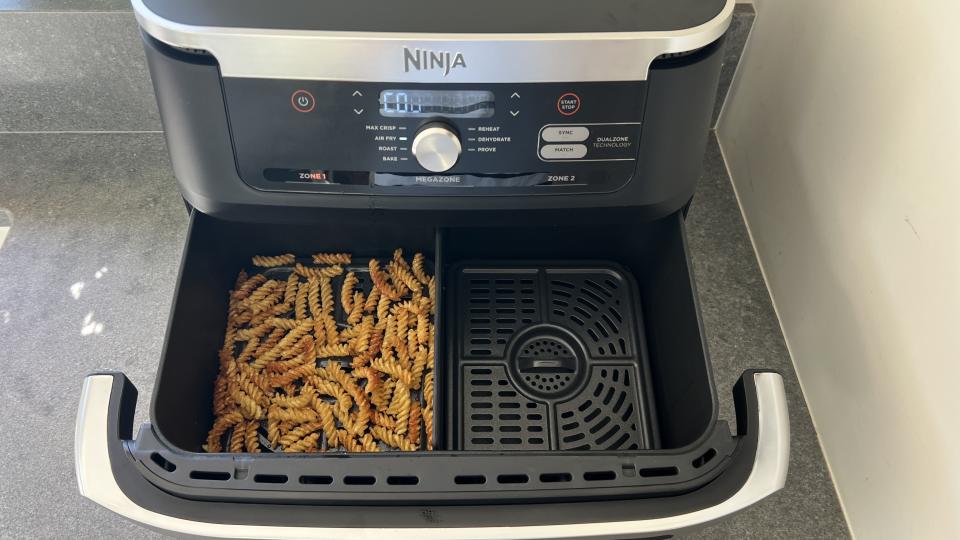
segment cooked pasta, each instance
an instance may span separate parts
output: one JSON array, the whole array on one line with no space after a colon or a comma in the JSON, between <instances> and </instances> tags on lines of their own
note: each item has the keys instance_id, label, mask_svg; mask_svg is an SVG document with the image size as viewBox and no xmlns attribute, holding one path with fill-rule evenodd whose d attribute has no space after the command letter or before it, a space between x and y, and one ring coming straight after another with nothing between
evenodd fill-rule
<instances>
[{"instance_id":1,"label":"cooked pasta","mask_svg":"<svg viewBox=\"0 0 960 540\"><path fill-rule=\"evenodd\" d=\"M406 261L403 256L403 252L402 248L398 248L393 252L392 261L405 267L408 268L410 267Z\"/></svg>"},{"instance_id":2,"label":"cooked pasta","mask_svg":"<svg viewBox=\"0 0 960 540\"><path fill-rule=\"evenodd\" d=\"M344 430L338 430L338 436L341 443L348 452L363 452L364 450L362 445L357 441L348 433Z\"/></svg>"},{"instance_id":3,"label":"cooked pasta","mask_svg":"<svg viewBox=\"0 0 960 540\"><path fill-rule=\"evenodd\" d=\"M369 433L364 433L360 439L360 443L362 447L362 451L367 452L380 452L380 449L375 440L373 436Z\"/></svg>"},{"instance_id":4,"label":"cooked pasta","mask_svg":"<svg viewBox=\"0 0 960 540\"><path fill-rule=\"evenodd\" d=\"M336 428L336 423L334 417L333 408L326 403L318 404L316 409L320 415L322 428L327 438L328 447L337 445L339 438L339 434Z\"/></svg>"},{"instance_id":5,"label":"cooked pasta","mask_svg":"<svg viewBox=\"0 0 960 540\"><path fill-rule=\"evenodd\" d=\"M314 277L310 277L307 282L308 293L307 298L309 310L314 319L322 319L324 312L321 306L320 295L320 280Z\"/></svg>"},{"instance_id":6,"label":"cooked pasta","mask_svg":"<svg viewBox=\"0 0 960 540\"><path fill-rule=\"evenodd\" d=\"M252 260L254 266L263 267L275 267L293 264L297 258L292 254L283 254L285 255L273 256L254 256Z\"/></svg>"},{"instance_id":7,"label":"cooked pasta","mask_svg":"<svg viewBox=\"0 0 960 540\"><path fill-rule=\"evenodd\" d=\"M418 390L420 389L424 371L428 368L428 363L432 356L429 349L421 346L414 358L414 361L411 368L411 388Z\"/></svg>"},{"instance_id":8,"label":"cooked pasta","mask_svg":"<svg viewBox=\"0 0 960 540\"><path fill-rule=\"evenodd\" d=\"M390 362L380 357L379 359L373 360L370 364L373 368L392 377L398 381L404 382L405 385L409 387L413 386L413 375L396 362Z\"/></svg>"},{"instance_id":9,"label":"cooked pasta","mask_svg":"<svg viewBox=\"0 0 960 540\"><path fill-rule=\"evenodd\" d=\"M292 319L276 317L271 317L265 322L265 326L269 328L277 328L285 330L293 330L303 322L309 321L311 319L305 318L300 320L300 321Z\"/></svg>"},{"instance_id":10,"label":"cooked pasta","mask_svg":"<svg viewBox=\"0 0 960 540\"><path fill-rule=\"evenodd\" d=\"M272 325L264 323L252 328L246 328L235 332L234 336L237 341L248 341L254 338L259 338L273 329Z\"/></svg>"},{"instance_id":11,"label":"cooked pasta","mask_svg":"<svg viewBox=\"0 0 960 540\"><path fill-rule=\"evenodd\" d=\"M401 435L405 434L408 430L409 424L410 409L412 404L409 387L401 381L397 381L397 386L394 392L395 397L390 407L394 407L397 424L396 432Z\"/></svg>"},{"instance_id":12,"label":"cooked pasta","mask_svg":"<svg viewBox=\"0 0 960 540\"><path fill-rule=\"evenodd\" d=\"M420 439L420 431L422 419L422 411L420 403L416 401L413 401L409 410L408 429L408 438L412 445L419 445Z\"/></svg>"},{"instance_id":13,"label":"cooked pasta","mask_svg":"<svg viewBox=\"0 0 960 540\"><path fill-rule=\"evenodd\" d=\"M334 298L331 280L324 276L320 281L321 298L323 319L327 343L332 344L339 342L337 325L334 316Z\"/></svg>"},{"instance_id":14,"label":"cooked pasta","mask_svg":"<svg viewBox=\"0 0 960 540\"><path fill-rule=\"evenodd\" d=\"M345 264L350 264L352 258L350 254L344 253L319 253L312 256L313 262L316 264L330 265Z\"/></svg>"},{"instance_id":15,"label":"cooked pasta","mask_svg":"<svg viewBox=\"0 0 960 540\"><path fill-rule=\"evenodd\" d=\"M240 304L243 306L249 307L262 301L274 292L278 284L278 282L274 280L267 280L254 290L249 293L249 295L242 299Z\"/></svg>"},{"instance_id":16,"label":"cooked pasta","mask_svg":"<svg viewBox=\"0 0 960 540\"><path fill-rule=\"evenodd\" d=\"M395 283L401 283L411 291L418 291L422 288L422 284L420 282L408 268L393 261L388 266L391 276Z\"/></svg>"},{"instance_id":17,"label":"cooked pasta","mask_svg":"<svg viewBox=\"0 0 960 540\"><path fill-rule=\"evenodd\" d=\"M258 274L248 278L244 279L242 284L236 286L234 291L231 295L232 299L241 300L247 297L255 289L267 281L266 275ZM244 272L241 276L247 276Z\"/></svg>"},{"instance_id":18,"label":"cooked pasta","mask_svg":"<svg viewBox=\"0 0 960 540\"><path fill-rule=\"evenodd\" d=\"M382 412L377 411L372 414L371 420L373 424L384 427L391 430L395 429L396 425L396 419L392 416Z\"/></svg>"},{"instance_id":19,"label":"cooked pasta","mask_svg":"<svg viewBox=\"0 0 960 540\"><path fill-rule=\"evenodd\" d=\"M244 451L246 436L245 424L242 423L235 426L232 431L229 443L229 447L228 451L232 453L241 453Z\"/></svg>"},{"instance_id":20,"label":"cooked pasta","mask_svg":"<svg viewBox=\"0 0 960 540\"><path fill-rule=\"evenodd\" d=\"M368 269L372 280L376 289L382 296L386 296L389 300L394 301L400 300L401 295L395 287L389 283L390 279L389 274L385 273L380 267L379 261L375 259L371 259L368 265Z\"/></svg>"},{"instance_id":21,"label":"cooked pasta","mask_svg":"<svg viewBox=\"0 0 960 540\"><path fill-rule=\"evenodd\" d=\"M348 344L339 344L335 345L325 345L316 349L316 354L318 358L330 358L348 356L350 355L350 348Z\"/></svg>"},{"instance_id":22,"label":"cooked pasta","mask_svg":"<svg viewBox=\"0 0 960 540\"><path fill-rule=\"evenodd\" d=\"M284 447L283 451L286 452L296 453L309 452L314 450L317 448L320 435L317 433L313 433L297 441L289 446Z\"/></svg>"},{"instance_id":23,"label":"cooked pasta","mask_svg":"<svg viewBox=\"0 0 960 540\"><path fill-rule=\"evenodd\" d=\"M251 420L262 418L264 413L257 401L248 394L246 394L238 385L234 385L228 388L230 396L238 407L244 418Z\"/></svg>"},{"instance_id":24,"label":"cooked pasta","mask_svg":"<svg viewBox=\"0 0 960 540\"><path fill-rule=\"evenodd\" d=\"M259 436L258 432L259 424L258 422L250 422L246 424L245 436L244 436L246 452L255 453L261 452L259 442Z\"/></svg>"},{"instance_id":25,"label":"cooked pasta","mask_svg":"<svg viewBox=\"0 0 960 540\"><path fill-rule=\"evenodd\" d=\"M294 382L306 376L315 374L317 370L316 366L312 364L306 364L282 373L271 378L271 383L275 386L283 386Z\"/></svg>"},{"instance_id":26,"label":"cooked pasta","mask_svg":"<svg viewBox=\"0 0 960 540\"><path fill-rule=\"evenodd\" d=\"M307 436L322 429L323 425L321 422L309 422L311 423L302 424L298 427L286 433L286 434L279 438L279 444L282 446L290 446Z\"/></svg>"},{"instance_id":27,"label":"cooked pasta","mask_svg":"<svg viewBox=\"0 0 960 540\"><path fill-rule=\"evenodd\" d=\"M300 283L297 292L295 299L295 317L299 320L303 320L308 318L308 307L309 283Z\"/></svg>"},{"instance_id":28,"label":"cooked pasta","mask_svg":"<svg viewBox=\"0 0 960 540\"><path fill-rule=\"evenodd\" d=\"M394 431L389 430L381 426L374 426L370 431L374 437L387 445L387 446L405 451L414 451L418 448L412 444L406 437Z\"/></svg>"},{"instance_id":29,"label":"cooked pasta","mask_svg":"<svg viewBox=\"0 0 960 540\"><path fill-rule=\"evenodd\" d=\"M354 292L359 281L355 273L356 272L348 272L341 287L341 306L346 313L351 313L353 310Z\"/></svg>"},{"instance_id":30,"label":"cooked pasta","mask_svg":"<svg viewBox=\"0 0 960 540\"><path fill-rule=\"evenodd\" d=\"M430 279L425 271L425 258L422 253L418 253L413 257L412 267L412 271L415 276L423 285L427 285Z\"/></svg>"},{"instance_id":31,"label":"cooked pasta","mask_svg":"<svg viewBox=\"0 0 960 540\"><path fill-rule=\"evenodd\" d=\"M427 437L426 440L428 451L433 449L433 426L434 394L434 371L428 371L424 379L423 388L423 398L425 404L423 410L424 424Z\"/></svg>"},{"instance_id":32,"label":"cooked pasta","mask_svg":"<svg viewBox=\"0 0 960 540\"><path fill-rule=\"evenodd\" d=\"M313 266L290 254L253 257L253 266L270 269L260 273L240 272L228 297L227 323L222 346L218 352L219 372L214 382L212 408L215 417L203 448L206 452L291 452L344 451L351 452L408 451L433 448L434 321L436 282L426 271L426 258L418 252L409 261L398 248L387 261L364 260L370 279L362 281L359 270L345 272L344 266L353 264L350 253L318 253L311 256Z\"/></svg>"},{"instance_id":33,"label":"cooked pasta","mask_svg":"<svg viewBox=\"0 0 960 540\"><path fill-rule=\"evenodd\" d=\"M347 325L356 325L361 321L364 313L364 297L362 292L356 292L354 295L352 308L349 312L347 320Z\"/></svg>"},{"instance_id":34,"label":"cooked pasta","mask_svg":"<svg viewBox=\"0 0 960 540\"><path fill-rule=\"evenodd\" d=\"M294 304L296 295L299 287L299 276L295 273L290 273L287 279L284 292L283 303L289 309Z\"/></svg>"},{"instance_id":35,"label":"cooked pasta","mask_svg":"<svg viewBox=\"0 0 960 540\"><path fill-rule=\"evenodd\" d=\"M287 408L275 407L270 410L270 416L279 420L294 422L300 424L314 422L319 418L317 412L312 409L308 408L293 409Z\"/></svg>"},{"instance_id":36,"label":"cooked pasta","mask_svg":"<svg viewBox=\"0 0 960 540\"><path fill-rule=\"evenodd\" d=\"M208 435L207 443L203 447L208 452L218 452L222 451L221 438L229 429L243 421L243 416L238 410L233 410L217 417Z\"/></svg>"},{"instance_id":37,"label":"cooked pasta","mask_svg":"<svg viewBox=\"0 0 960 540\"><path fill-rule=\"evenodd\" d=\"M294 268L294 272L304 277L317 277L315 278L325 277L330 278L342 274L343 268L339 265L324 267L307 267L299 263L297 263Z\"/></svg>"}]
</instances>

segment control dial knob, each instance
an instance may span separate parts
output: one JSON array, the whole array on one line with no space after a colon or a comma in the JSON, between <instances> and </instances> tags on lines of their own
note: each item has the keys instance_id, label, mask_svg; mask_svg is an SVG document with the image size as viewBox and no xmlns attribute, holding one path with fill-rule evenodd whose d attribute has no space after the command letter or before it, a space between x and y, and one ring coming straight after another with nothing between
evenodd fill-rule
<instances>
[{"instance_id":1,"label":"control dial knob","mask_svg":"<svg viewBox=\"0 0 960 540\"><path fill-rule=\"evenodd\" d=\"M444 124L433 123L425 126L419 131L412 142L411 149L419 164L426 169L432 172L439 173L447 171L455 165L462 151L462 147L458 136L452 129Z\"/></svg>"}]
</instances>

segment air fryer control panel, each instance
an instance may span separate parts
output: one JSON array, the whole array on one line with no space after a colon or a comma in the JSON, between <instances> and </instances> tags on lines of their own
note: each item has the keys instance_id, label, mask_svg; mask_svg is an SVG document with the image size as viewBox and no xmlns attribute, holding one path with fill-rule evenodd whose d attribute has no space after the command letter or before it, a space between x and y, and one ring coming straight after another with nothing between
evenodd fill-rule
<instances>
[{"instance_id":1,"label":"air fryer control panel","mask_svg":"<svg viewBox=\"0 0 960 540\"><path fill-rule=\"evenodd\" d=\"M629 183L636 169L646 91L646 82L482 84L453 84L365 83L225 78L223 83L238 170L243 181L259 190L334 193L379 193L401 195L457 194L504 195L609 192Z\"/></svg>"}]
</instances>

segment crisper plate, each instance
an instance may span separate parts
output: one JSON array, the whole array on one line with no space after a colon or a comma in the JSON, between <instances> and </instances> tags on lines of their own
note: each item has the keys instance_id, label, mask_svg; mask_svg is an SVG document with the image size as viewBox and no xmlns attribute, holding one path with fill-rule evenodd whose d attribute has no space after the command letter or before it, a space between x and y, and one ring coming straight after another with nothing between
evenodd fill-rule
<instances>
[{"instance_id":1,"label":"crisper plate","mask_svg":"<svg viewBox=\"0 0 960 540\"><path fill-rule=\"evenodd\" d=\"M651 448L648 418L646 356L637 291L631 274L612 263L478 263L461 264L453 270L456 356L457 392L454 432L458 434L457 447L464 450L635 450Z\"/></svg>"}]
</instances>

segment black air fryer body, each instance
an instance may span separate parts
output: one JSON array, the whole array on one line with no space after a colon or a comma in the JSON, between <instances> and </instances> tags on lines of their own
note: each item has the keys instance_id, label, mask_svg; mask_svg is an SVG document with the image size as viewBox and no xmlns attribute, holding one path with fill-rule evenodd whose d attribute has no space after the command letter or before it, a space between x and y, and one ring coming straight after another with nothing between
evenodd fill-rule
<instances>
[{"instance_id":1,"label":"black air fryer body","mask_svg":"<svg viewBox=\"0 0 960 540\"><path fill-rule=\"evenodd\" d=\"M689 528L737 511L783 486L789 444L782 381L775 373L746 372L735 390L738 434L717 418L717 403L686 246L682 210L691 199L700 170L733 0L543 0L454 3L437 0L324 2L304 0L134 0L173 165L192 218L151 409L151 419L132 440L133 389L120 373L88 376L78 419L77 469L82 493L111 509L154 528L201 536L295 538L385 534L423 538L645 537ZM231 280L252 254L338 250L376 256L399 246L430 254L440 285L436 451L377 455L202 454L199 449L212 420L210 405Z\"/></svg>"},{"instance_id":2,"label":"black air fryer body","mask_svg":"<svg viewBox=\"0 0 960 540\"><path fill-rule=\"evenodd\" d=\"M205 214L230 219L316 218L315 209L413 211L422 220L434 213L457 212L450 222L556 210L575 218L569 210L626 210L632 218L655 219L675 211L691 199L701 164L722 56L722 35L727 18L724 0L699 0L632 3L622 1L525 3L520 9L511 1L485 2L482 11L437 1L410 2L381 19L366 14L384 9L381 1L352 2L334 6L311 2L290 2L265 25L260 2L202 2L188 9L185 2L147 1L155 15L141 15L148 55L176 175L186 201ZM390 90L407 92L489 92L489 116L416 114L387 116L406 104L382 100ZM283 28L290 32L327 31L338 36L322 42L306 40L300 48L256 33L241 37L202 33L177 35L183 42L212 51L163 44L168 31L155 20L162 15L182 24L221 26ZM463 149L455 165L440 173L422 168L409 150L418 129L438 123L458 135ZM704 35L632 41L627 36L643 36L647 30L683 34L690 28L713 23ZM583 136L550 135L564 127L587 128ZM427 31L452 32L440 40L419 37ZM335 30L358 37L356 46L348 46ZM570 35L564 46L543 40ZM458 39L458 32L477 37L470 44ZM218 10L235 12L226 22ZM604 20L611 11L619 18ZM659 20L663 27L646 27Z\"/></svg>"}]
</instances>

